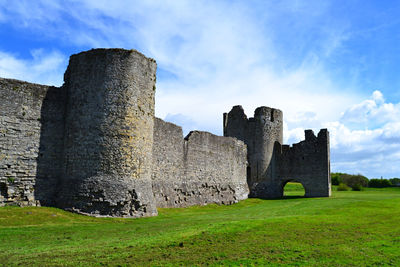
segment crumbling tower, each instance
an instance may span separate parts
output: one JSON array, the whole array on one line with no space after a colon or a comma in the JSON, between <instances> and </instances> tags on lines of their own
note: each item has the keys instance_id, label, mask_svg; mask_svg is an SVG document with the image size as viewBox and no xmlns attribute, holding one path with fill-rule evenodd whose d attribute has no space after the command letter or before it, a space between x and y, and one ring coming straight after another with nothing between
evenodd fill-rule
<instances>
[{"instance_id":1,"label":"crumbling tower","mask_svg":"<svg viewBox=\"0 0 400 267\"><path fill-rule=\"evenodd\" d=\"M274 152L274 146L276 142L281 144L283 140L283 115L281 110L265 107L260 107L255 110L254 117L247 119L242 106L234 106L229 113L224 113L224 136L235 137L245 142L248 147L248 161L249 165L247 171L247 179L250 190L250 196L255 197L266 197L268 185L272 180L272 178L277 176L277 164Z\"/></svg>"},{"instance_id":2,"label":"crumbling tower","mask_svg":"<svg viewBox=\"0 0 400 267\"><path fill-rule=\"evenodd\" d=\"M290 181L299 182L305 187L305 197L327 197L331 195L329 133L326 129L321 129L316 137L312 130L305 130L305 140L291 146L287 145L282 145L283 133L283 115L280 110L267 107L260 107L255 110L254 117L247 119L242 106L234 106L229 113L224 113L224 136L234 137L245 142L248 148L248 155L247 180L250 190L250 197L269 198L279 198L283 196L283 189L286 183Z\"/></svg>"},{"instance_id":3,"label":"crumbling tower","mask_svg":"<svg viewBox=\"0 0 400 267\"><path fill-rule=\"evenodd\" d=\"M64 170L58 202L58 206L78 212L93 215L121 216L126 217L150 216L157 214L151 186L151 175L155 84L156 76L156 63L135 50L109 49L95 49L71 56L69 65L64 78L67 95L64 142L64 159L63 164Z\"/></svg>"}]
</instances>

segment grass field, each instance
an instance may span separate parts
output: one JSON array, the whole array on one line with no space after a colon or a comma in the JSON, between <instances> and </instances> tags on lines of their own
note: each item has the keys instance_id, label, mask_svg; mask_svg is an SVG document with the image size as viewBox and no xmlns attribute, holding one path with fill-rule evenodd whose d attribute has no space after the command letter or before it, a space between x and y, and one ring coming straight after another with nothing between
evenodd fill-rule
<instances>
[{"instance_id":1,"label":"grass field","mask_svg":"<svg viewBox=\"0 0 400 267\"><path fill-rule=\"evenodd\" d=\"M293 198L294 193L302 194L297 185L288 185L286 189L291 197L279 200L248 199L232 206L222 206L212 205L200 207L169 209L160 209L158 217L135 219L93 218L70 213L53 208L30 208L0 207L0 266L98 266L109 265L116 266L145 265L165 266L188 265L231 265L256 266L260 265L325 266L386 266L400 266L400 188L375 189L358 192L333 192L332 198Z\"/></svg>"}]
</instances>

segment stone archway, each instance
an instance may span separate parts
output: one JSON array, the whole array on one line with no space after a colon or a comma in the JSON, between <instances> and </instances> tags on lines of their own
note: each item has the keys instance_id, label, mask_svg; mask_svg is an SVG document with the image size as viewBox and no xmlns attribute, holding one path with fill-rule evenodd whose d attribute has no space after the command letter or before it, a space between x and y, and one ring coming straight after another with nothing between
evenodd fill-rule
<instances>
[{"instance_id":1,"label":"stone archway","mask_svg":"<svg viewBox=\"0 0 400 267\"><path fill-rule=\"evenodd\" d=\"M302 197L306 197L306 187L300 181L293 179L286 179L288 180L284 180L281 184L281 195L283 198Z\"/></svg>"}]
</instances>

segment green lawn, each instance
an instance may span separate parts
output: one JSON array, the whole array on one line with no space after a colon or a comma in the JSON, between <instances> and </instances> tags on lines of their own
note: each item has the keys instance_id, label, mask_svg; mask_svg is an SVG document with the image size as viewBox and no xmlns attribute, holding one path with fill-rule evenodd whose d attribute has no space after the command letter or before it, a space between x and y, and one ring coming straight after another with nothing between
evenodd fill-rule
<instances>
[{"instance_id":1,"label":"green lawn","mask_svg":"<svg viewBox=\"0 0 400 267\"><path fill-rule=\"evenodd\" d=\"M303 197L305 194L305 190L302 184L295 182L289 182L285 185L284 190L284 196L287 197L299 196Z\"/></svg>"},{"instance_id":2,"label":"green lawn","mask_svg":"<svg viewBox=\"0 0 400 267\"><path fill-rule=\"evenodd\" d=\"M376 265L400 266L400 188L387 188L354 192L350 191L340 192L334 191L332 198L289 198L278 200L249 199L230 206L211 206L170 209L160 209L158 217L134 219L95 218L77 215L52 208L26 208L6 207L0 208L0 266L93 266L111 265L115 266L144 265L166 266L187 265L267 265L278 266L282 265L303 266L372 266ZM295 185L289 185L285 189L293 195Z\"/></svg>"}]
</instances>

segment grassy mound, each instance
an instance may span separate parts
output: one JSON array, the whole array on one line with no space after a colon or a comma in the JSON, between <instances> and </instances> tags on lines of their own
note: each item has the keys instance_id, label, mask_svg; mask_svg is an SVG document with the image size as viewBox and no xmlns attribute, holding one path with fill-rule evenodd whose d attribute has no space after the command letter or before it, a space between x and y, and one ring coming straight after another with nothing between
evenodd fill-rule
<instances>
[{"instance_id":1,"label":"grassy mound","mask_svg":"<svg viewBox=\"0 0 400 267\"><path fill-rule=\"evenodd\" d=\"M54 208L30 208L0 207L0 266L99 266L103 265L120 266L134 265L138 266L213 265L304 265L308 266L335 265L363 266L368 265L400 265L400 188L385 188L359 192L349 191L339 192L334 190L332 198L290 198L279 200L248 199L232 206L211 205L202 207L167 209L160 209L158 217L134 219L94 218L70 213Z\"/></svg>"}]
</instances>

